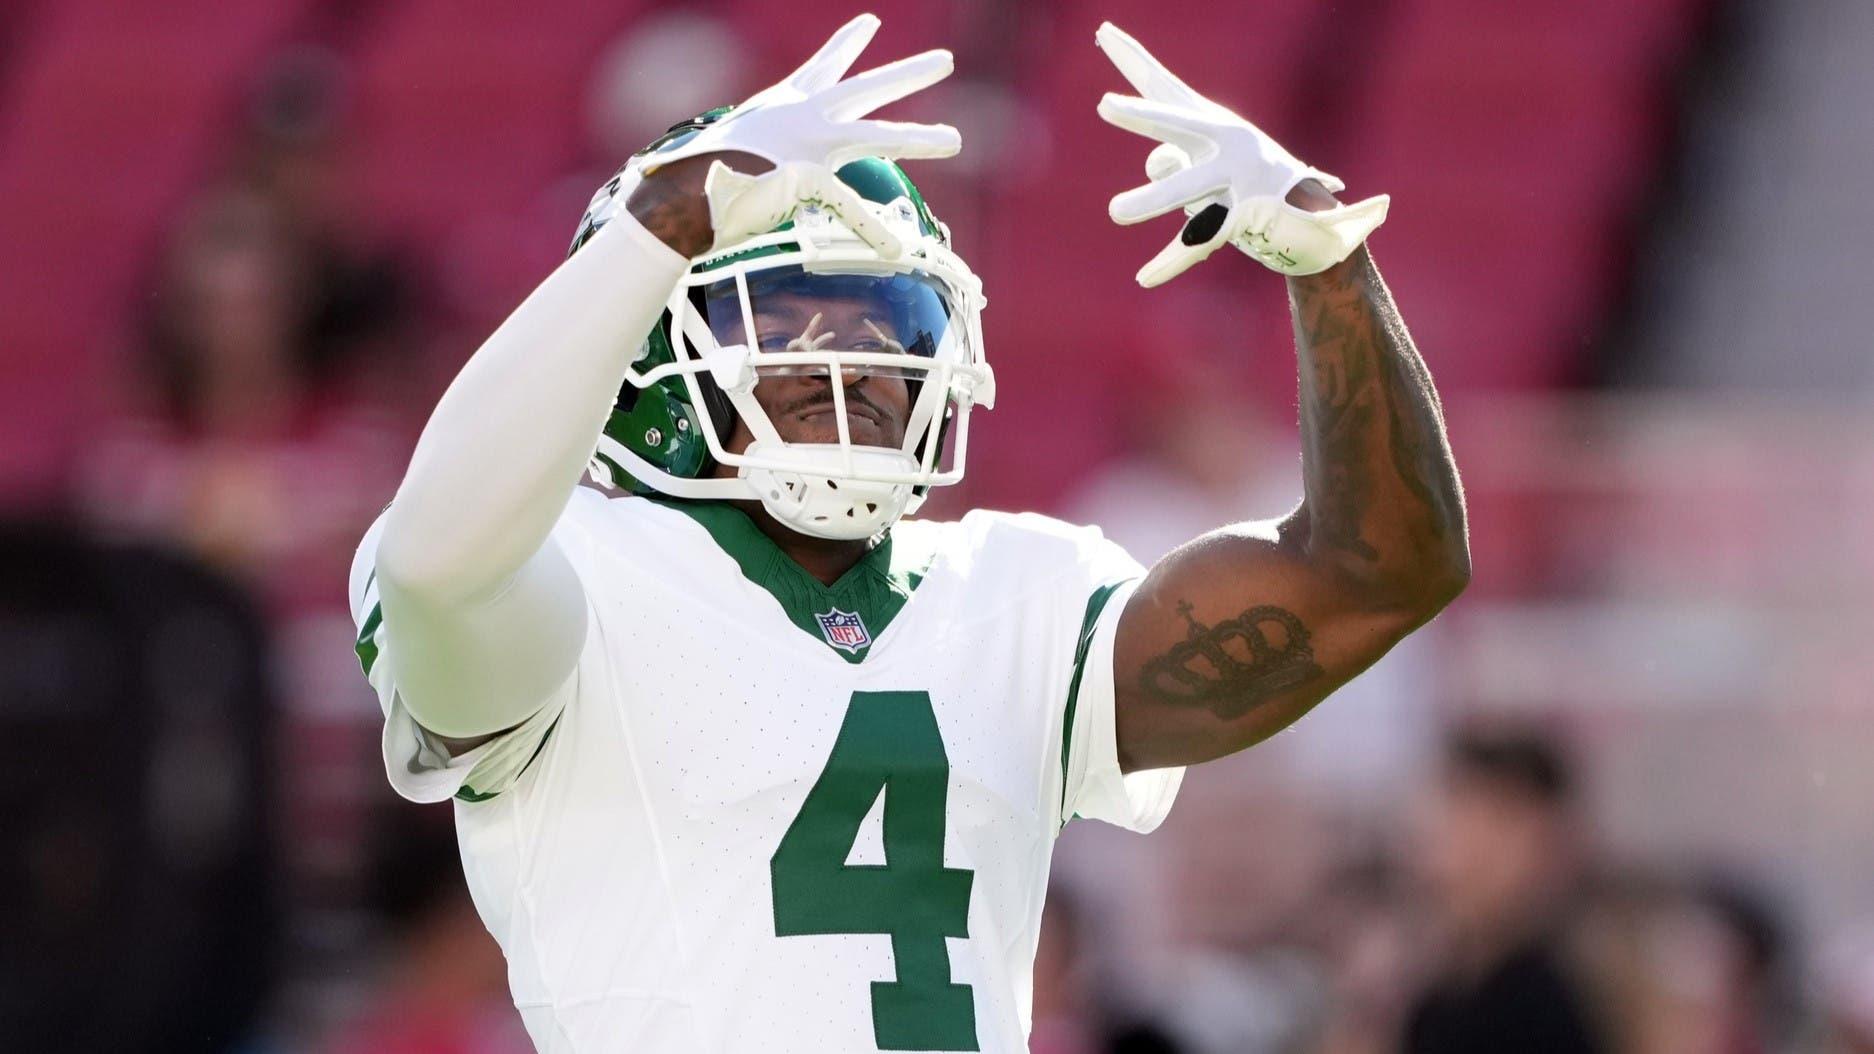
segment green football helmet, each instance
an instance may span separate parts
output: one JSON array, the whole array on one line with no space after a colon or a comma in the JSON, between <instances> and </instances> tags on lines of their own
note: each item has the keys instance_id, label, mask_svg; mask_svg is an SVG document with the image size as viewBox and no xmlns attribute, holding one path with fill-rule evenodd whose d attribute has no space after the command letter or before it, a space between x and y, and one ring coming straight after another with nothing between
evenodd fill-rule
<instances>
[{"instance_id":1,"label":"green football helmet","mask_svg":"<svg viewBox=\"0 0 1874 1054\"><path fill-rule=\"evenodd\" d=\"M781 522L805 534L833 538L864 538L878 533L922 503L930 488L959 482L965 469L969 409L994 403L994 377L981 351L982 284L949 246L949 235L903 170L886 159L864 158L836 172L906 246L902 256L886 261L825 210L807 203L776 230L696 259L631 365L592 459L593 477L607 486L692 499L758 499ZM901 448L852 443L845 417L843 384L831 384L839 443L792 443L782 440L752 392L763 376L809 373L830 378L853 374L893 374L906 379L911 408ZM678 125L634 157L593 196L568 252L576 252L623 208L645 164L729 111L719 108ZM868 333L776 334L761 305L782 296L836 298L866 304ZM739 419L754 440L740 453L725 449Z\"/></svg>"}]
</instances>

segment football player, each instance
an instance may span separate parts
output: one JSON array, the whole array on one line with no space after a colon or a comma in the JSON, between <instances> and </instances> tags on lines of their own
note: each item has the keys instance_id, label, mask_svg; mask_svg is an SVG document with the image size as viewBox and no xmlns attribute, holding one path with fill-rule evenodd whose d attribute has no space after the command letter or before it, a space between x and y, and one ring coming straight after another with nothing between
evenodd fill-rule
<instances>
[{"instance_id":1,"label":"football player","mask_svg":"<svg viewBox=\"0 0 1874 1054\"><path fill-rule=\"evenodd\" d=\"M849 23L793 75L741 104L682 124L629 162L594 198L567 259L477 350L434 410L394 501L362 542L352 579L360 657L385 709L384 760L395 789L417 801L454 800L465 875L484 919L506 953L515 1003L541 1051L1025 1051L1031 970L1054 836L1075 815L1150 831L1167 813L1185 766L1240 751L1286 726L1443 608L1469 577L1464 507L1432 383L1362 242L1384 216L1386 198L1340 205L1337 180L1301 163L1247 121L1196 93L1110 24L1096 38L1140 95L1102 100L1106 120L1156 140L1145 185L1113 199L1112 218L1130 224L1182 208L1189 219L1138 279L1161 284L1228 243L1289 276L1300 364L1306 501L1287 516L1204 534L1147 571L1096 531L1029 514L973 512L954 523L905 520L930 490L963 477L971 409L995 398L979 328L983 290L896 160L954 155L956 130L866 117L949 74L950 54L936 50L846 78L879 23L868 14ZM588 469L609 491L578 486Z\"/></svg>"}]
</instances>

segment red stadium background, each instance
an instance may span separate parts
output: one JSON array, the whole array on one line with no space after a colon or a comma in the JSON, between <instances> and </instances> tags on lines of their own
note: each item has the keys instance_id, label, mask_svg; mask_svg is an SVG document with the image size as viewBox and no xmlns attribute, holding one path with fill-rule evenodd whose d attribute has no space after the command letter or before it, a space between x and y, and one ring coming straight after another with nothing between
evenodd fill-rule
<instances>
[{"instance_id":1,"label":"red stadium background","mask_svg":"<svg viewBox=\"0 0 1874 1054\"><path fill-rule=\"evenodd\" d=\"M1093 104L1122 83L1092 43L1102 19L1126 27L1182 75L1363 195L1394 196L1372 249L1441 388L1471 505L1475 584L1428 630L1270 745L1192 775L1166 829L1148 839L1070 828L1037 979L1035 1051L1418 1051L1406 1022L1453 969L1436 921L1450 906L1452 744L1496 737L1560 759L1573 773L1566 839L1542 903L1608 1051L1874 1051L1874 662L1874 385L1862 233L1874 212L1856 189L1874 146L1871 14L1849 0L1763 6L1717 0L872 1L885 23L865 62L948 46L958 72L893 115L957 124L964 155L910 167L987 288L986 343L1002 398L977 420L968 482L929 509L1031 508L1101 525L1145 559L1212 523L1284 513L1300 495L1293 350L1281 282L1232 253L1157 291L1132 282L1171 222L1114 228L1104 202L1143 176L1139 142L1099 121ZM671 123L770 83L855 11L743 0L691 4L562 0L10 0L0 12L0 712L9 898L24 923L0 942L0 1030L61 1051L504 1051L524 1049L495 950L464 900L446 813L398 803L375 768L378 713L352 658L343 577L359 534L388 500L429 406L473 347L562 257L588 195L631 151Z\"/></svg>"}]
</instances>

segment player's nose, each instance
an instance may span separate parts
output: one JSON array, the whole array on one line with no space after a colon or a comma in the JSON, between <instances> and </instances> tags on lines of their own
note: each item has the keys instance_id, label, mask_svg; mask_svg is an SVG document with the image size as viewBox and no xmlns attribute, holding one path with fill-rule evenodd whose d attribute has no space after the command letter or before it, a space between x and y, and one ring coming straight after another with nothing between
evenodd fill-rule
<instances>
[{"instance_id":1,"label":"player's nose","mask_svg":"<svg viewBox=\"0 0 1874 1054\"><path fill-rule=\"evenodd\" d=\"M849 389L856 387L872 376L862 367L854 365L843 365L837 370L842 386ZM816 370L804 376L810 384L830 387L832 379L833 371L829 370Z\"/></svg>"}]
</instances>

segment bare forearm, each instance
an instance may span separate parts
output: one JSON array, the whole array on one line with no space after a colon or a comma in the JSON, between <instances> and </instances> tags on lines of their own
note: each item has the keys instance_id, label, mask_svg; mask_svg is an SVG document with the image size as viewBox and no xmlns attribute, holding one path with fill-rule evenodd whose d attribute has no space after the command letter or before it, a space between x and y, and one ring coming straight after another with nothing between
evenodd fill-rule
<instances>
[{"instance_id":1,"label":"bare forearm","mask_svg":"<svg viewBox=\"0 0 1874 1054\"><path fill-rule=\"evenodd\" d=\"M1468 580L1469 564L1462 493L1445 437L1440 400L1369 255L1363 249L1322 274L1289 280L1300 363L1305 500L1299 512L1279 524L1243 524L1213 532L1176 551L1156 566L1126 610L1116 648L1119 753L1125 770L1202 761L1238 751L1285 728L1447 604Z\"/></svg>"},{"instance_id":2,"label":"bare forearm","mask_svg":"<svg viewBox=\"0 0 1874 1054\"><path fill-rule=\"evenodd\" d=\"M1300 366L1300 394L1305 496L1300 525L1310 557L1330 562L1354 579L1397 593L1401 602L1443 605L1469 578L1468 542L1462 490L1446 437L1441 404L1429 374L1368 251L1363 247L1342 263L1320 274L1288 280Z\"/></svg>"}]
</instances>

